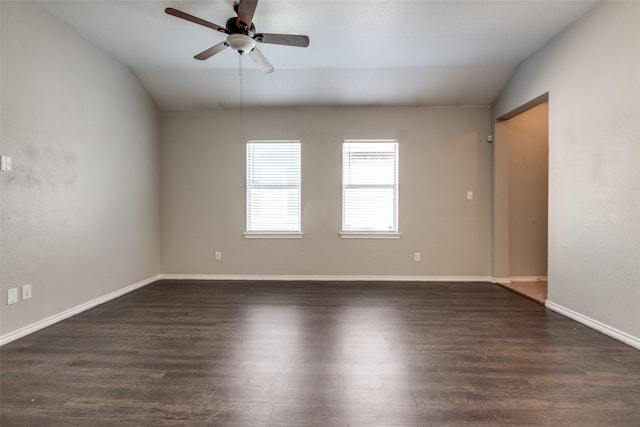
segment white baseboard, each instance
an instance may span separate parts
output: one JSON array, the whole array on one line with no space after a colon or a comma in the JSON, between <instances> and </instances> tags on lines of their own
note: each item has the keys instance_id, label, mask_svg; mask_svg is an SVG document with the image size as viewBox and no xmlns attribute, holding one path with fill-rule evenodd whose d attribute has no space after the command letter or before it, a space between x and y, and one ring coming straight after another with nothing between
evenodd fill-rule
<instances>
[{"instance_id":1,"label":"white baseboard","mask_svg":"<svg viewBox=\"0 0 640 427\"><path fill-rule=\"evenodd\" d=\"M391 281L414 282L492 282L492 278L484 276L343 276L321 275L222 275L200 274L161 274L160 278L164 280L193 280L216 281L322 281L357 281L378 282Z\"/></svg>"},{"instance_id":2,"label":"white baseboard","mask_svg":"<svg viewBox=\"0 0 640 427\"><path fill-rule=\"evenodd\" d=\"M160 275L156 275L143 280L115 291L59 313L4 335L0 336L0 346L11 342L42 329L73 316L95 307L154 282L160 279Z\"/></svg>"},{"instance_id":3,"label":"white baseboard","mask_svg":"<svg viewBox=\"0 0 640 427\"><path fill-rule=\"evenodd\" d=\"M490 277L490 281L497 284L503 284L507 285L513 282L521 282L544 281L548 281L548 278L545 276L512 276L514 277L500 278Z\"/></svg>"},{"instance_id":4,"label":"white baseboard","mask_svg":"<svg viewBox=\"0 0 640 427\"><path fill-rule=\"evenodd\" d=\"M547 300L545 307L551 310L574 320L628 345L640 350L640 338L636 337L583 315L556 303Z\"/></svg>"},{"instance_id":5,"label":"white baseboard","mask_svg":"<svg viewBox=\"0 0 640 427\"><path fill-rule=\"evenodd\" d=\"M512 276L514 277L510 277L510 282L525 282L542 281L546 281L549 279L545 276Z\"/></svg>"}]
</instances>

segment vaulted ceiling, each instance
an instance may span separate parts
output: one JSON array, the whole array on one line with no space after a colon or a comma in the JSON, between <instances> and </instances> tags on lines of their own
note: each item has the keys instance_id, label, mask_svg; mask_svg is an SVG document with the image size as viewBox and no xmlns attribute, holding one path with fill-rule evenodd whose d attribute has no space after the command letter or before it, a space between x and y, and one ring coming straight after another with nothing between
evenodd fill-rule
<instances>
[{"instance_id":1,"label":"vaulted ceiling","mask_svg":"<svg viewBox=\"0 0 640 427\"><path fill-rule=\"evenodd\" d=\"M247 107L421 106L490 105L521 62L594 6L596 0L469 0L425 1L415 0L260 0L253 19L257 32L307 34L311 40L309 48L259 44L259 48L276 69L272 74L262 74L252 61L229 49L205 61L198 61L192 56L226 39L224 34L165 14L164 8L172 7L223 26L228 18L235 16L232 0L198 1L172 0L86 0L82 1L42 0L42 5L93 44L132 69L161 109L203 109Z\"/></svg>"}]
</instances>

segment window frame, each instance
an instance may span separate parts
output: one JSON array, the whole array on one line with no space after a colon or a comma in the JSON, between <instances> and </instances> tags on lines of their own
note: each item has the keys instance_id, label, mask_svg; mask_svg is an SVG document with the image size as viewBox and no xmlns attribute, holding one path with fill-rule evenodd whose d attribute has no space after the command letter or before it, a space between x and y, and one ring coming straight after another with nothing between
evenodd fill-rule
<instances>
[{"instance_id":1,"label":"window frame","mask_svg":"<svg viewBox=\"0 0 640 427\"><path fill-rule=\"evenodd\" d=\"M342 146L342 163L341 167L342 177L342 193L341 198L342 208L340 237L344 239L399 239L402 234L399 230L399 162L400 164L399 151L400 145L398 139L344 139ZM379 184L362 184L354 185L353 188L391 188L394 190L393 223L393 230L359 229L345 229L345 190L351 186L345 185L345 150L348 144L356 144L358 143L367 143L371 144L380 143L391 143L395 144L395 160L394 183L392 186Z\"/></svg>"},{"instance_id":2,"label":"window frame","mask_svg":"<svg viewBox=\"0 0 640 427\"><path fill-rule=\"evenodd\" d=\"M291 238L302 238L304 234L302 231L302 145L301 140L248 140L245 145L245 231L243 234L245 238L250 239ZM297 186L279 186L282 188L294 188L298 190L298 203L297 207L298 223L298 230L249 230L250 220L250 189L263 187L267 189L271 188L278 189L276 185L271 184L262 186L250 185L249 154L251 144L297 144L299 148L299 181Z\"/></svg>"}]
</instances>

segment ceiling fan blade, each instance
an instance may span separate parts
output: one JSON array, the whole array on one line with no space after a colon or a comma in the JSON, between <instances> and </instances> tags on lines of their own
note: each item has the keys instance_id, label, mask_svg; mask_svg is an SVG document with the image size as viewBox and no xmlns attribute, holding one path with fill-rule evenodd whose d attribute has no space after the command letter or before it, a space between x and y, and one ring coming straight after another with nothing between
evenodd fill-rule
<instances>
[{"instance_id":1,"label":"ceiling fan blade","mask_svg":"<svg viewBox=\"0 0 640 427\"><path fill-rule=\"evenodd\" d=\"M195 59L201 60L205 60L222 51L226 49L230 45L225 41L222 42L194 56Z\"/></svg>"},{"instance_id":2,"label":"ceiling fan blade","mask_svg":"<svg viewBox=\"0 0 640 427\"><path fill-rule=\"evenodd\" d=\"M166 8L165 13L169 14L176 17L198 24L212 29L223 33L227 33L226 28L186 13L173 8Z\"/></svg>"},{"instance_id":3,"label":"ceiling fan blade","mask_svg":"<svg viewBox=\"0 0 640 427\"><path fill-rule=\"evenodd\" d=\"M255 40L259 42L273 44L274 44L303 47L309 47L309 37L305 35L274 34L261 33L255 35Z\"/></svg>"},{"instance_id":4,"label":"ceiling fan blade","mask_svg":"<svg viewBox=\"0 0 640 427\"><path fill-rule=\"evenodd\" d=\"M262 72L266 74L273 72L274 70L273 66L270 63L264 56L256 46L248 54Z\"/></svg>"},{"instance_id":5,"label":"ceiling fan blade","mask_svg":"<svg viewBox=\"0 0 640 427\"><path fill-rule=\"evenodd\" d=\"M248 30L251 26L252 20L257 6L258 0L240 0L238 6L238 26L241 27L240 23L245 24Z\"/></svg>"}]
</instances>

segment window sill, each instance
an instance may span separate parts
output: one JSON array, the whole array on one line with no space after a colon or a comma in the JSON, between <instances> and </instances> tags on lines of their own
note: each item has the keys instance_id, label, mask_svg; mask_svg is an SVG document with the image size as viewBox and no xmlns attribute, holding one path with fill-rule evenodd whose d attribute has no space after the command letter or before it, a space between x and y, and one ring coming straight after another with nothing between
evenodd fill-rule
<instances>
[{"instance_id":1,"label":"window sill","mask_svg":"<svg viewBox=\"0 0 640 427\"><path fill-rule=\"evenodd\" d=\"M304 234L301 232L244 232L243 234L246 239L302 239Z\"/></svg>"},{"instance_id":2,"label":"window sill","mask_svg":"<svg viewBox=\"0 0 640 427\"><path fill-rule=\"evenodd\" d=\"M398 232L347 232L343 231L339 233L342 239L400 239L402 234Z\"/></svg>"}]
</instances>

